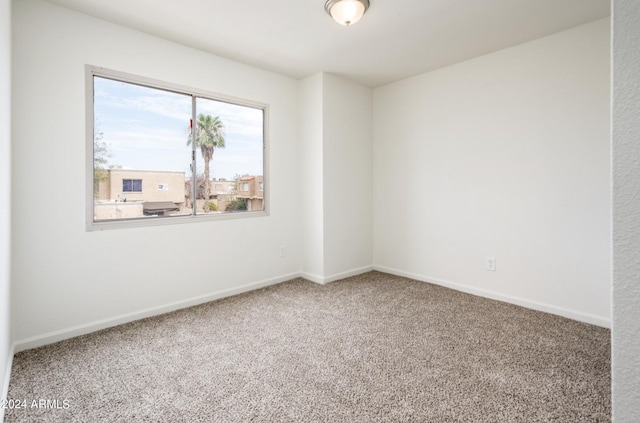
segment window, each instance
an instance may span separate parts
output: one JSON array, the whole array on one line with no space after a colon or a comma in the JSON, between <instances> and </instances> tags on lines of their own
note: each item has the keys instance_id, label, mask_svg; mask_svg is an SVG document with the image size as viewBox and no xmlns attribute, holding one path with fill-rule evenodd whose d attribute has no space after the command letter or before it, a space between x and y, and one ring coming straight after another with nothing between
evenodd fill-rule
<instances>
[{"instance_id":1,"label":"window","mask_svg":"<svg viewBox=\"0 0 640 423\"><path fill-rule=\"evenodd\" d=\"M248 209L236 189L241 177L266 178L267 133L268 109L266 105L233 98L87 65L87 133L89 169L87 176L87 229L91 230L265 215L267 211L267 198L256 200ZM228 192L219 192L217 181L227 181ZM242 190L249 191L249 185L245 182Z\"/></svg>"},{"instance_id":2,"label":"window","mask_svg":"<svg viewBox=\"0 0 640 423\"><path fill-rule=\"evenodd\" d=\"M123 182L123 186L122 191L125 192L142 192L142 180L140 179L123 179L122 182Z\"/></svg>"}]
</instances>

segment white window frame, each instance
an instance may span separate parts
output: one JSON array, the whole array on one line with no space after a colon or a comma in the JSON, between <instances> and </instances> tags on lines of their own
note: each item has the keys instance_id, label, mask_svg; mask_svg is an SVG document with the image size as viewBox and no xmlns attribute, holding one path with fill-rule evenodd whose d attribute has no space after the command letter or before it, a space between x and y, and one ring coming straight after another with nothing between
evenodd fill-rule
<instances>
[{"instance_id":1,"label":"white window frame","mask_svg":"<svg viewBox=\"0 0 640 423\"><path fill-rule=\"evenodd\" d=\"M186 216L175 216L151 218L147 217L124 219L94 221L94 97L93 81L95 76L119 81L136 84L192 96L193 103L197 97L263 110L263 180L267 180L269 173L269 108L267 104L225 95L131 74L90 65L85 65L86 129L86 231L93 231L169 225L188 223L250 218L269 216L270 202L267 195L268 184L263 197L263 210L228 213L204 214L194 214ZM192 110L192 121L196 122L195 106Z\"/></svg>"}]
</instances>

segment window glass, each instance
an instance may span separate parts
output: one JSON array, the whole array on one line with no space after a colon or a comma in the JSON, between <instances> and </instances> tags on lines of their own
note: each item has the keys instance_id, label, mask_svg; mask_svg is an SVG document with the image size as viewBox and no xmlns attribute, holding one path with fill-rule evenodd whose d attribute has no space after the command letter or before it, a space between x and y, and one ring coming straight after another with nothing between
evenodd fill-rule
<instances>
[{"instance_id":1,"label":"window glass","mask_svg":"<svg viewBox=\"0 0 640 423\"><path fill-rule=\"evenodd\" d=\"M196 122L193 126L196 130L196 167L198 171L199 188L196 201L206 203L203 207L196 207L196 214L210 213L211 203L215 202L218 212L234 212L246 210L246 194L235 192L235 184L229 186L227 192L216 193L212 179L234 181L247 176L263 176L263 111L259 109L198 97L196 101ZM264 210L264 204L257 204L252 210Z\"/></svg>"},{"instance_id":2,"label":"window glass","mask_svg":"<svg viewBox=\"0 0 640 423\"><path fill-rule=\"evenodd\" d=\"M123 186L122 191L125 192L142 192L142 180L140 179L123 179L122 182L123 182Z\"/></svg>"},{"instance_id":3,"label":"window glass","mask_svg":"<svg viewBox=\"0 0 640 423\"><path fill-rule=\"evenodd\" d=\"M91 73L93 130L93 208L91 223L179 216L213 216L246 211L265 211L265 199L261 196L252 199L249 192L263 190L265 139L264 109L211 98L196 92L181 92L173 87L158 87L156 83L134 82L110 75L108 70ZM236 189L242 180L243 193Z\"/></svg>"},{"instance_id":4,"label":"window glass","mask_svg":"<svg viewBox=\"0 0 640 423\"><path fill-rule=\"evenodd\" d=\"M190 176L191 152L186 146L191 115L191 96L102 77L94 76L94 220L132 219L147 216L165 216L191 214L185 195L185 182ZM175 189L158 190L148 189L143 191L143 187L153 187L167 180L172 181L168 186ZM149 203L165 203L163 208L160 204Z\"/></svg>"}]
</instances>

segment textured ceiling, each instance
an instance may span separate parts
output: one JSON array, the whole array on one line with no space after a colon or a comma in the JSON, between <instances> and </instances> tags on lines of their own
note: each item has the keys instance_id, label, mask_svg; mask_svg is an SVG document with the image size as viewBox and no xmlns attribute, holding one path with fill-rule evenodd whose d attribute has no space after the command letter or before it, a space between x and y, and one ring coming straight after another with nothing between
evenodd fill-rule
<instances>
[{"instance_id":1,"label":"textured ceiling","mask_svg":"<svg viewBox=\"0 0 640 423\"><path fill-rule=\"evenodd\" d=\"M48 0L53 3L208 52L299 79L320 71L336 73L369 86L377 86L525 42L610 15L610 0L371 0L371 6L361 21L350 27L339 26L324 11L324 0L179 0Z\"/></svg>"}]
</instances>

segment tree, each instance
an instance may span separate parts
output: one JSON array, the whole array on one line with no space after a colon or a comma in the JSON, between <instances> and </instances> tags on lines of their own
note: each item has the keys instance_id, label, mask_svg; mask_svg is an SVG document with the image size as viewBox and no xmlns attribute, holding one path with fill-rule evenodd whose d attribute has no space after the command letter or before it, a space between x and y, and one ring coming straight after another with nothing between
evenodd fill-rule
<instances>
[{"instance_id":1,"label":"tree","mask_svg":"<svg viewBox=\"0 0 640 423\"><path fill-rule=\"evenodd\" d=\"M196 122L195 147L200 149L202 157L204 161L204 169L205 185L204 189L205 199L209 199L211 189L210 184L210 171L209 164L213 157L215 148L225 148L225 140L224 125L220 118L209 115L199 114ZM186 145L191 145L192 139L190 136Z\"/></svg>"},{"instance_id":2,"label":"tree","mask_svg":"<svg viewBox=\"0 0 640 423\"><path fill-rule=\"evenodd\" d=\"M204 199L206 194L205 193L205 177L202 173L198 173L195 179L196 187L196 199L200 198ZM188 208L192 203L192 186L193 178L192 178L185 181L185 199Z\"/></svg>"},{"instance_id":3,"label":"tree","mask_svg":"<svg viewBox=\"0 0 640 423\"><path fill-rule=\"evenodd\" d=\"M228 203L226 207L225 211L246 211L247 209L247 204L246 199L242 198L235 198L235 199Z\"/></svg>"},{"instance_id":4,"label":"tree","mask_svg":"<svg viewBox=\"0 0 640 423\"><path fill-rule=\"evenodd\" d=\"M108 158L110 155L107 144L103 141L103 133L98 130L94 130L94 143L93 147L94 167L94 197L98 197L99 183L108 180L108 173L105 168L108 162Z\"/></svg>"}]
</instances>

